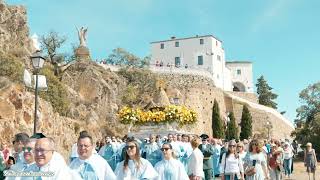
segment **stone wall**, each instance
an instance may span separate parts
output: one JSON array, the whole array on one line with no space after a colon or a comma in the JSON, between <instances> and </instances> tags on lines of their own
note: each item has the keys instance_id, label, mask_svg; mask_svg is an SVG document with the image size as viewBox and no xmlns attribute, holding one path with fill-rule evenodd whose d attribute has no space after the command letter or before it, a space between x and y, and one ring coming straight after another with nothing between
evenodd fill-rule
<instances>
[{"instance_id":1,"label":"stone wall","mask_svg":"<svg viewBox=\"0 0 320 180\"><path fill-rule=\"evenodd\" d=\"M169 98L179 98L179 103L195 110L198 115L198 121L195 125L178 129L179 131L197 134L206 133L212 136L212 125L211 120L213 103L215 98L218 102L222 119L226 121L227 112L234 112L237 122L240 123L243 105L249 102L253 104L253 106L249 106L249 109L253 118L253 133L264 137L268 137L268 131L266 125L269 120L273 127L270 131L270 136L277 138L288 138L293 130L293 126L289 122L285 122L283 117L279 118L280 113L276 112L265 111L265 107L261 109L261 105L258 104L256 95L251 93L231 92L225 92L218 88L215 88L211 79L200 76L173 74L159 74L159 78L164 81L166 91ZM240 97L240 100L228 95L228 93Z\"/></svg>"},{"instance_id":2,"label":"stone wall","mask_svg":"<svg viewBox=\"0 0 320 180\"><path fill-rule=\"evenodd\" d=\"M259 100L258 99L257 95L254 93L238 92L227 92L232 94L234 95L242 98L252 102L254 103L258 103Z\"/></svg>"}]
</instances>

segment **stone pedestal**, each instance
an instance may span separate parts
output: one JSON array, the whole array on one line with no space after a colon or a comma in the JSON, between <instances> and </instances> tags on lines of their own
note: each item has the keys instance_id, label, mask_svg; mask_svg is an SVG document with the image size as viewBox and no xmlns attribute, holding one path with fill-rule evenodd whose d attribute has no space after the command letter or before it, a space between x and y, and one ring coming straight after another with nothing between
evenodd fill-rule
<instances>
[{"instance_id":1,"label":"stone pedestal","mask_svg":"<svg viewBox=\"0 0 320 180\"><path fill-rule=\"evenodd\" d=\"M74 52L77 59L80 60L88 60L92 59L90 57L90 53L88 48L84 46L79 46L76 50L75 48L75 52Z\"/></svg>"}]
</instances>

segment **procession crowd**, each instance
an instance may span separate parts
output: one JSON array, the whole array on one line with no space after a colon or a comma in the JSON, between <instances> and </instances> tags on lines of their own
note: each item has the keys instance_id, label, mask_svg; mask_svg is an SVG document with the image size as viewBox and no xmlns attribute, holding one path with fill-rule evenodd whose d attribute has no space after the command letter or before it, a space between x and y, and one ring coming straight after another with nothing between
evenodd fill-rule
<instances>
[{"instance_id":1,"label":"procession crowd","mask_svg":"<svg viewBox=\"0 0 320 180\"><path fill-rule=\"evenodd\" d=\"M121 138L112 136L107 136L102 140L95 143L90 134L86 131L81 131L75 144L71 147L70 154L70 158L67 163L62 156L57 150L54 140L41 134L37 134L30 137L25 133L16 134L13 141L13 148L12 150L3 142L0 154L0 169L3 173L1 179L54 179L63 180L68 179L105 180L134 180L138 179L165 180L202 180L200 179L211 180L218 177L224 180L236 180L240 179L253 180L263 180L268 179L277 180L288 178L292 175L293 167L293 158L297 150L297 143L294 142L290 143L288 139L280 140L273 139L269 140L246 139L239 141L232 140L228 141L211 138L204 133L200 136L183 134L168 134L167 136L151 135L147 138L141 139L130 137ZM316 160L316 154L310 142L306 146L304 160L307 170L309 179L315 180Z\"/></svg>"}]
</instances>

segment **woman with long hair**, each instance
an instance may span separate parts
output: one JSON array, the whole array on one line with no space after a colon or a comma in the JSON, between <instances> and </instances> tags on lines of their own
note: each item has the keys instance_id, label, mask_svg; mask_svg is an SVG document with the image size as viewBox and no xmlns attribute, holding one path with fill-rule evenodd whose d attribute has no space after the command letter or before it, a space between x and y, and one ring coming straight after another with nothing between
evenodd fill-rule
<instances>
[{"instance_id":1,"label":"woman with long hair","mask_svg":"<svg viewBox=\"0 0 320 180\"><path fill-rule=\"evenodd\" d=\"M265 155L264 155L262 151L261 153L262 147L258 140L255 139L251 141L249 145L249 153L248 151L244 160L244 171L246 175L246 180L262 180L269 179L269 177Z\"/></svg>"},{"instance_id":2,"label":"woman with long hair","mask_svg":"<svg viewBox=\"0 0 320 180\"><path fill-rule=\"evenodd\" d=\"M243 168L243 164L241 159L239 155L236 150L237 144L233 139L232 141L230 141L228 145L228 149L226 153L224 153L222 157L220 169L221 169L221 174L222 180L235 180L244 179Z\"/></svg>"},{"instance_id":3,"label":"woman with long hair","mask_svg":"<svg viewBox=\"0 0 320 180\"><path fill-rule=\"evenodd\" d=\"M162 146L161 150L163 153L163 157L164 159L156 164L155 166L155 170L157 171L159 175L157 179L158 180L188 180L189 178L184 168L184 166L180 161L173 158L173 154L172 145L169 143L164 143Z\"/></svg>"},{"instance_id":4,"label":"woman with long hair","mask_svg":"<svg viewBox=\"0 0 320 180\"><path fill-rule=\"evenodd\" d=\"M158 173L155 171L150 162L140 156L140 148L138 142L132 139L128 140L125 147L124 147L126 151L125 155L124 160L117 165L115 172L116 175L118 180L122 180L141 179L153 179L157 177Z\"/></svg>"},{"instance_id":5,"label":"woman with long hair","mask_svg":"<svg viewBox=\"0 0 320 180\"><path fill-rule=\"evenodd\" d=\"M313 180L315 180L315 173L317 161L315 150L312 148L312 144L310 142L306 144L306 149L304 153L304 164L306 168L307 166L307 169L309 180L311 179L310 174L311 172L313 175Z\"/></svg>"}]
</instances>

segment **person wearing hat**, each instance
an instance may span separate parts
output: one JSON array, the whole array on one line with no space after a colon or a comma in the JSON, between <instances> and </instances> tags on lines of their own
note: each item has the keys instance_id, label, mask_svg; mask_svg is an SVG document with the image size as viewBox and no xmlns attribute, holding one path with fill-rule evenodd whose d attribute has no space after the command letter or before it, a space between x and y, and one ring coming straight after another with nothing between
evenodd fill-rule
<instances>
[{"instance_id":1,"label":"person wearing hat","mask_svg":"<svg viewBox=\"0 0 320 180\"><path fill-rule=\"evenodd\" d=\"M306 168L307 166L308 177L309 175L309 180L310 180L310 171L313 175L313 180L315 180L315 173L317 161L315 150L312 147L312 145L309 141L306 145L306 149L304 153L304 164Z\"/></svg>"},{"instance_id":2,"label":"person wearing hat","mask_svg":"<svg viewBox=\"0 0 320 180\"><path fill-rule=\"evenodd\" d=\"M231 140L228 144L228 149L226 153L224 153L221 161L220 170L222 178L222 180L233 180L244 179L244 175L243 164L241 159L236 149L237 147L237 143L233 140Z\"/></svg>"},{"instance_id":3,"label":"person wearing hat","mask_svg":"<svg viewBox=\"0 0 320 180\"><path fill-rule=\"evenodd\" d=\"M207 134L203 134L200 136L202 139L202 144L199 145L199 149L203 154L204 155L203 160L203 169L205 177L206 180L210 180L213 179L213 166L212 155L214 154L214 150L213 147L208 141L209 136Z\"/></svg>"},{"instance_id":4,"label":"person wearing hat","mask_svg":"<svg viewBox=\"0 0 320 180\"><path fill-rule=\"evenodd\" d=\"M283 167L282 155L282 151L279 151L277 145L273 143L272 145L271 143L271 156L268 163L270 171L270 175L271 179L278 180L282 179L281 178L281 174Z\"/></svg>"}]
</instances>

